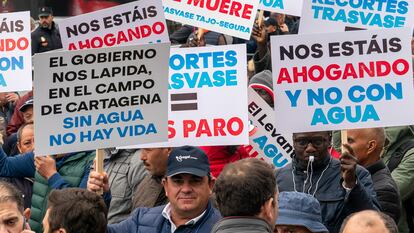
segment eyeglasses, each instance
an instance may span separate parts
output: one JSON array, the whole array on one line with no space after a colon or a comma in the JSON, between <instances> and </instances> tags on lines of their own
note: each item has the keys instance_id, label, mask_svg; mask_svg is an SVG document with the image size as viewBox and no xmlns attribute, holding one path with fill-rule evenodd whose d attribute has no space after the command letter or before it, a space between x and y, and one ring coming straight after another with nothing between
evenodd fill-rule
<instances>
[{"instance_id":1,"label":"eyeglasses","mask_svg":"<svg viewBox=\"0 0 414 233\"><path fill-rule=\"evenodd\" d=\"M315 147L319 148L323 146L327 140L323 137L314 137L310 138L298 138L294 139L294 144L295 146L303 149L307 147L310 142L314 147Z\"/></svg>"}]
</instances>

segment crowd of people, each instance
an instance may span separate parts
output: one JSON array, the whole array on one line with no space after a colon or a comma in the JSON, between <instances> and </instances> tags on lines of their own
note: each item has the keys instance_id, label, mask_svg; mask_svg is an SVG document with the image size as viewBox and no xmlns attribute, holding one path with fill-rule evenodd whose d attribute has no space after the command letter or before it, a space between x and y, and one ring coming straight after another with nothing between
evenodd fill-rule
<instances>
[{"instance_id":1,"label":"crowd of people","mask_svg":"<svg viewBox=\"0 0 414 233\"><path fill-rule=\"evenodd\" d=\"M264 232L291 233L328 232L332 233L369 232L414 232L414 126L360 129L348 130L346 142L341 141L338 132L324 131L293 134L293 145L292 162L279 169L260 159L250 158L243 145L132 149L105 149L104 173L95 172L95 151L43 156L34 154L34 141L33 92L29 91L21 96L17 93L0 93L0 190L0 232L19 233L39 232L80 233L150 233L154 232L169 233L193 232L197 233ZM298 33L300 18L276 13L266 12L264 21L256 21L249 41L210 31L204 31L202 35L194 26L184 25L176 30L170 30L171 43L183 47L211 46L242 43L247 44L249 84L273 109L274 101L271 66L270 36L280 36ZM32 54L40 53L63 48L51 7L40 7L37 26L32 29ZM413 59L414 63L414 38L413 34Z\"/></svg>"}]
</instances>

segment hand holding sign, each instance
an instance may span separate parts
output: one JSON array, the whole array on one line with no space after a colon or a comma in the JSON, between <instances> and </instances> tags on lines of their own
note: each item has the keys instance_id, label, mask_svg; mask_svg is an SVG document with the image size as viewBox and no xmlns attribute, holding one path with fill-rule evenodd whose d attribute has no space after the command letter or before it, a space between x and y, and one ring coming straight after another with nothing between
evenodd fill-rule
<instances>
[{"instance_id":1,"label":"hand holding sign","mask_svg":"<svg viewBox=\"0 0 414 233\"><path fill-rule=\"evenodd\" d=\"M91 171L88 179L87 186L87 190L94 192L100 192L102 189L104 192L108 192L109 190L109 184L108 177L107 173L103 172L104 173L100 173L96 171Z\"/></svg>"},{"instance_id":2,"label":"hand holding sign","mask_svg":"<svg viewBox=\"0 0 414 233\"><path fill-rule=\"evenodd\" d=\"M37 156L39 157L35 157L35 166L38 173L46 179L48 179L54 175L57 171L56 166L56 162L54 158L50 156Z\"/></svg>"},{"instance_id":3,"label":"hand holding sign","mask_svg":"<svg viewBox=\"0 0 414 233\"><path fill-rule=\"evenodd\" d=\"M354 153L352 149L349 144L343 144L344 149L340 158L341 170L341 174L344 181L344 184L346 188L348 188L352 189L356 184L356 172L357 158L353 155Z\"/></svg>"}]
</instances>

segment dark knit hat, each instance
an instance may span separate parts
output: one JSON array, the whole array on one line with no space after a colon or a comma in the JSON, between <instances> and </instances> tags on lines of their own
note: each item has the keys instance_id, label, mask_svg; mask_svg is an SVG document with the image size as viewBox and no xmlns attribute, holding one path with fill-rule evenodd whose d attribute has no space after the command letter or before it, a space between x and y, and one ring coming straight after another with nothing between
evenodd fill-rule
<instances>
[{"instance_id":1,"label":"dark knit hat","mask_svg":"<svg viewBox=\"0 0 414 233\"><path fill-rule=\"evenodd\" d=\"M261 89L264 89L273 99L274 97L273 87L272 72L268 70L265 70L261 72L256 74L250 79L249 83L249 87Z\"/></svg>"}]
</instances>

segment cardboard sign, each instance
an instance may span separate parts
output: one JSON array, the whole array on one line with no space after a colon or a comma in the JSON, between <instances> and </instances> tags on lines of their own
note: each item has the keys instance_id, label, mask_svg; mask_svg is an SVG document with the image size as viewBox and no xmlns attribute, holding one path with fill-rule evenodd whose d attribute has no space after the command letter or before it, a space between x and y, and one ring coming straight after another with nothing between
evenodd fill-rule
<instances>
[{"instance_id":1,"label":"cardboard sign","mask_svg":"<svg viewBox=\"0 0 414 233\"><path fill-rule=\"evenodd\" d=\"M135 144L139 142L143 143L167 141L167 109L167 99L168 83L164 80L168 75L169 44L153 44L155 45L126 46L98 49L44 53L36 55L35 64L35 76L40 78L35 79L35 131L36 145L35 150L37 155L44 155L88 150Z\"/></svg>"},{"instance_id":2,"label":"cardboard sign","mask_svg":"<svg viewBox=\"0 0 414 233\"><path fill-rule=\"evenodd\" d=\"M163 0L164 10L165 16L167 19L194 26L229 35L249 40L259 3L259 0Z\"/></svg>"},{"instance_id":3,"label":"cardboard sign","mask_svg":"<svg viewBox=\"0 0 414 233\"><path fill-rule=\"evenodd\" d=\"M201 146L228 145L239 145L248 144L247 85L246 56L245 44L235 45L207 47L191 48L171 48L169 83L169 127L168 132L169 138L168 143L155 143L134 146L134 148L173 147L186 145Z\"/></svg>"},{"instance_id":4,"label":"cardboard sign","mask_svg":"<svg viewBox=\"0 0 414 233\"><path fill-rule=\"evenodd\" d=\"M341 1L343 0L309 0L303 2L303 10L299 30L300 34L316 33L337 32L359 29L373 29L407 27L412 27L414 24L414 1L410 0L389 0L385 1L373 0Z\"/></svg>"},{"instance_id":5,"label":"cardboard sign","mask_svg":"<svg viewBox=\"0 0 414 233\"><path fill-rule=\"evenodd\" d=\"M297 16L301 16L302 10L303 0L260 0L259 9L265 10L267 11L280 13Z\"/></svg>"},{"instance_id":6,"label":"cardboard sign","mask_svg":"<svg viewBox=\"0 0 414 233\"><path fill-rule=\"evenodd\" d=\"M273 79L275 92L276 126L281 132L294 132L317 131L407 125L414 124L414 111L406 106L413 106L414 100L412 75L411 40L411 29L394 29L310 35L271 37L272 51Z\"/></svg>"},{"instance_id":7,"label":"cardboard sign","mask_svg":"<svg viewBox=\"0 0 414 233\"><path fill-rule=\"evenodd\" d=\"M18 12L16 13L10 13L0 14L1 21L0 24L0 92L7 92L31 90L32 88L32 74L31 51L30 19L30 12Z\"/></svg>"},{"instance_id":8,"label":"cardboard sign","mask_svg":"<svg viewBox=\"0 0 414 233\"><path fill-rule=\"evenodd\" d=\"M76 50L94 48L110 47L122 45L144 44L161 42L165 43L169 42L169 38L166 23L162 9L161 1L155 0L147 0L143 1L136 1L126 4L69 18L59 22L59 29L62 40L63 48L69 50Z\"/></svg>"},{"instance_id":9,"label":"cardboard sign","mask_svg":"<svg viewBox=\"0 0 414 233\"><path fill-rule=\"evenodd\" d=\"M288 135L279 133L274 124L274 110L251 88L248 89L249 99L248 110L249 114L249 118L255 128L250 131L249 140L249 146L244 147L249 154L249 157L254 157L262 159L271 164L274 164L276 168L281 168L290 162L294 152L292 141L292 134Z\"/></svg>"}]
</instances>

